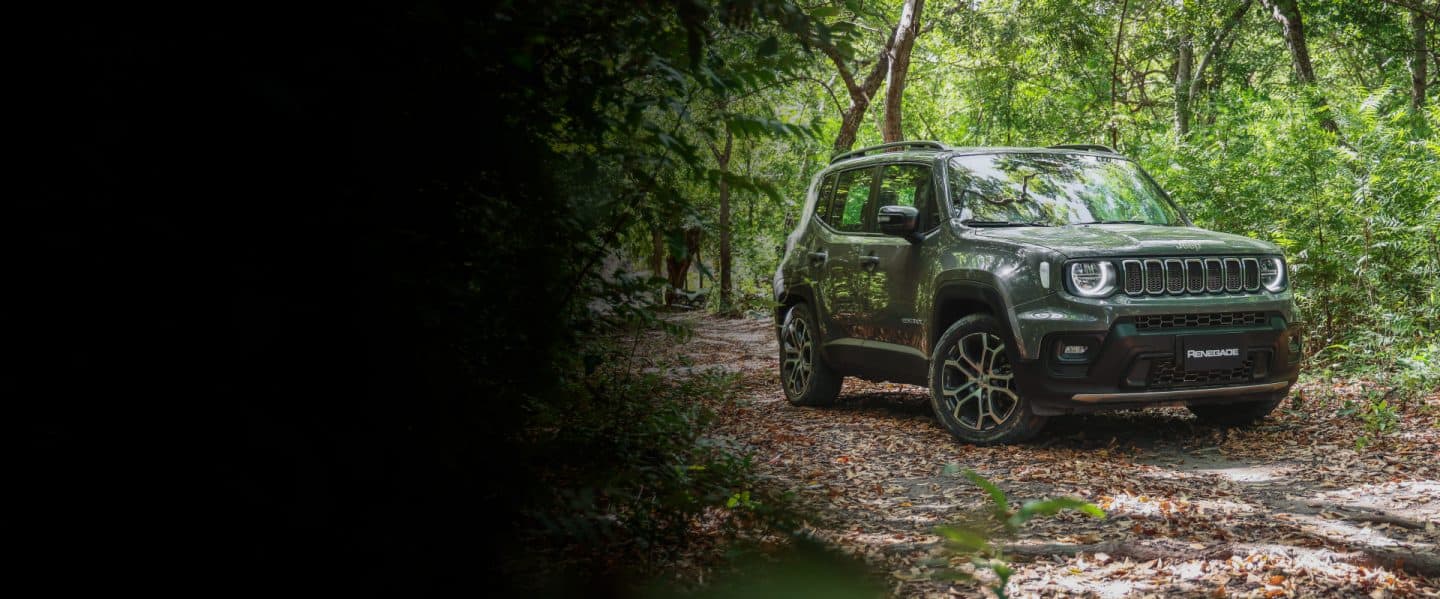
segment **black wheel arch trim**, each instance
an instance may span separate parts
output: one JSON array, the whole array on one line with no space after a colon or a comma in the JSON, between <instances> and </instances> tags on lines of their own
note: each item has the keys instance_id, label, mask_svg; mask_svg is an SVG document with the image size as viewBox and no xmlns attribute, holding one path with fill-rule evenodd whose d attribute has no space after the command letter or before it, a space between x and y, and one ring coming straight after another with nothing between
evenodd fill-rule
<instances>
[{"instance_id":1,"label":"black wheel arch trim","mask_svg":"<svg viewBox=\"0 0 1440 599\"><path fill-rule=\"evenodd\" d=\"M1020 358L1025 360L1030 358L1018 335L1018 326L1013 311L1001 291L992 285L982 282L970 280L954 280L938 284L930 310L929 328L926 332L927 352L933 352L935 344L943 333L953 322L942 322L941 317L945 306L953 300L973 302L988 306L990 315L1002 325L1002 332L1008 337L1007 342L1014 345Z\"/></svg>"},{"instance_id":2,"label":"black wheel arch trim","mask_svg":"<svg viewBox=\"0 0 1440 599\"><path fill-rule=\"evenodd\" d=\"M777 340L779 339L780 330L789 307L797 303L807 303L811 308L818 322L821 318L819 308L815 302L814 293L808 284L803 284L792 287L787 286L777 297L774 312L774 324Z\"/></svg>"}]
</instances>

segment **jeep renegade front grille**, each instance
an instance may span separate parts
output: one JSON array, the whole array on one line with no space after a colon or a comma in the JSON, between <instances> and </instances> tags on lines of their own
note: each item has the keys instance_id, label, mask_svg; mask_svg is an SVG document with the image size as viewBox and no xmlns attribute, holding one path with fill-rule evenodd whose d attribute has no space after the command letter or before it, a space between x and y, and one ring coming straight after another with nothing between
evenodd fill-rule
<instances>
[{"instance_id":1,"label":"jeep renegade front grille","mask_svg":"<svg viewBox=\"0 0 1440 599\"><path fill-rule=\"evenodd\" d=\"M1254 378L1255 359L1246 359L1240 367L1231 369L1193 370L1178 370L1173 361L1168 359L1157 360L1151 364L1148 383L1150 388L1194 387L1249 382Z\"/></svg>"},{"instance_id":2,"label":"jeep renegade front grille","mask_svg":"<svg viewBox=\"0 0 1440 599\"><path fill-rule=\"evenodd\" d=\"M1158 258L1125 260L1121 262L1125 293L1131 295L1165 295L1258 291L1260 287L1259 262L1257 258L1241 257L1207 257L1203 258Z\"/></svg>"},{"instance_id":3,"label":"jeep renegade front grille","mask_svg":"<svg viewBox=\"0 0 1440 599\"><path fill-rule=\"evenodd\" d=\"M1136 328L1140 330L1178 328L1241 327L1264 325L1267 320L1265 312L1230 312L1226 313L1198 314L1160 314L1144 315L1135 317Z\"/></svg>"}]
</instances>

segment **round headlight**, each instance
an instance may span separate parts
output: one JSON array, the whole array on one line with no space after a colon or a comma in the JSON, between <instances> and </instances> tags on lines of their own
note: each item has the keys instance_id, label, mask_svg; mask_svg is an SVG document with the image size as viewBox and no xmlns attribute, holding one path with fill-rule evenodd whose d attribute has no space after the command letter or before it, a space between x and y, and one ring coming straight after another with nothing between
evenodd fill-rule
<instances>
[{"instance_id":1,"label":"round headlight","mask_svg":"<svg viewBox=\"0 0 1440 599\"><path fill-rule=\"evenodd\" d=\"M1117 279L1113 264L1105 261L1073 262L1068 266L1068 277L1072 288L1077 295L1084 297L1101 297L1110 295L1116 288Z\"/></svg>"},{"instance_id":2,"label":"round headlight","mask_svg":"<svg viewBox=\"0 0 1440 599\"><path fill-rule=\"evenodd\" d=\"M1260 259L1259 267L1260 281L1265 289L1271 292L1278 292L1285 289L1287 281L1285 264L1282 258L1276 257Z\"/></svg>"}]
</instances>

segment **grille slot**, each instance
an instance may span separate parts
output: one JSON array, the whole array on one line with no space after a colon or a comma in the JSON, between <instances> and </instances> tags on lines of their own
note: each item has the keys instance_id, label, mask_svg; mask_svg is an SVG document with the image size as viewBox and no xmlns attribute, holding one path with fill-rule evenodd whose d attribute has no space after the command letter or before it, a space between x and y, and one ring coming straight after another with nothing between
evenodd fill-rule
<instances>
[{"instance_id":1,"label":"grille slot","mask_svg":"<svg viewBox=\"0 0 1440 599\"><path fill-rule=\"evenodd\" d=\"M1247 258L1243 260L1244 272L1244 286L1246 290L1251 291L1258 290L1260 286L1259 269L1259 263L1257 259L1253 258Z\"/></svg>"},{"instance_id":2,"label":"grille slot","mask_svg":"<svg viewBox=\"0 0 1440 599\"><path fill-rule=\"evenodd\" d=\"M1235 258L1224 258L1225 284L1226 290L1233 292L1242 290L1243 286L1242 283L1243 279L1242 264L1240 260Z\"/></svg>"},{"instance_id":3,"label":"grille slot","mask_svg":"<svg viewBox=\"0 0 1440 599\"><path fill-rule=\"evenodd\" d=\"M1204 314L1157 314L1137 316L1134 320L1137 330L1147 330L1177 328L1251 327L1264 325L1268 321L1265 312L1235 312Z\"/></svg>"},{"instance_id":4,"label":"grille slot","mask_svg":"<svg viewBox=\"0 0 1440 599\"><path fill-rule=\"evenodd\" d=\"M1125 278L1125 292L1128 294L1135 294L1140 293L1144 290L1143 275L1140 262L1132 260L1123 261L1123 267Z\"/></svg>"},{"instance_id":5,"label":"grille slot","mask_svg":"<svg viewBox=\"0 0 1440 599\"><path fill-rule=\"evenodd\" d=\"M1175 294L1184 293L1186 285L1186 272L1183 263L1179 260L1165 260L1166 288L1169 293Z\"/></svg>"},{"instance_id":6,"label":"grille slot","mask_svg":"<svg viewBox=\"0 0 1440 599\"><path fill-rule=\"evenodd\" d=\"M1171 359L1160 359L1152 362L1148 379L1148 386L1152 388L1165 388L1196 387L1246 382L1253 380L1255 361L1253 357L1245 360L1242 366L1233 369L1195 370L1179 370Z\"/></svg>"},{"instance_id":7,"label":"grille slot","mask_svg":"<svg viewBox=\"0 0 1440 599\"><path fill-rule=\"evenodd\" d=\"M1154 294L1163 292L1165 288L1165 270L1162 262L1158 260L1145 260L1145 288L1147 293Z\"/></svg>"},{"instance_id":8,"label":"grille slot","mask_svg":"<svg viewBox=\"0 0 1440 599\"><path fill-rule=\"evenodd\" d=\"M1220 260L1216 259L1205 259L1206 275L1206 290L1209 292L1220 292L1223 288L1223 268Z\"/></svg>"},{"instance_id":9,"label":"grille slot","mask_svg":"<svg viewBox=\"0 0 1440 599\"><path fill-rule=\"evenodd\" d=\"M1195 259L1186 260L1187 276L1188 279L1187 288L1188 293L1202 293L1205 289L1205 275L1203 261Z\"/></svg>"}]
</instances>

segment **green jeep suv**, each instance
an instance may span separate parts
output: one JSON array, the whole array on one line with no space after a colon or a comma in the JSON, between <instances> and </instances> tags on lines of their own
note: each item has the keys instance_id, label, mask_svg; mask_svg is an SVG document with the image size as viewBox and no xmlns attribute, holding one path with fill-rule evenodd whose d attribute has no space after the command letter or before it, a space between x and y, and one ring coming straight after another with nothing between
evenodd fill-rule
<instances>
[{"instance_id":1,"label":"green jeep suv","mask_svg":"<svg viewBox=\"0 0 1440 599\"><path fill-rule=\"evenodd\" d=\"M1201 419L1225 425L1245 425L1264 417L1282 400L1297 377L1301 357L1300 336L1284 258L1272 243L1197 228L1138 164L1103 146L1071 145L1042 148L961 148L920 141L892 143L839 154L811 182L799 224L789 236L774 281L781 384L789 401L802 406L834 402L844 376L928 386L936 418L958 439L974 443L1016 442L1036 434L1050 415L1183 404Z\"/></svg>"}]
</instances>

